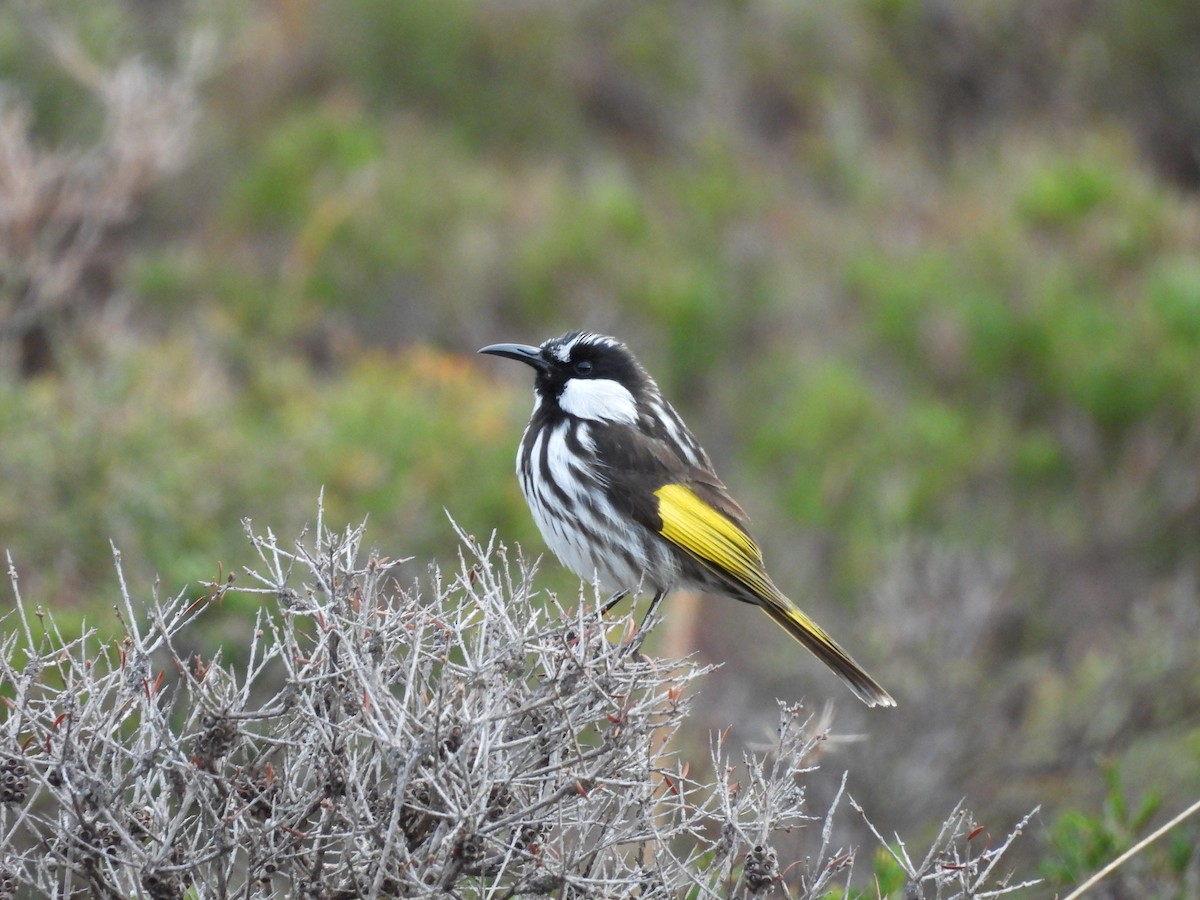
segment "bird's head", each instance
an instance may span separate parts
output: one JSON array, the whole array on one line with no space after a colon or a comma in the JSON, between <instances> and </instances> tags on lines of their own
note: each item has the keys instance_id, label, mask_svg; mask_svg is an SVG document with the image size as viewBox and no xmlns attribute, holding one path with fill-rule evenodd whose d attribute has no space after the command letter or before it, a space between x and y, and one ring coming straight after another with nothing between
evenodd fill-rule
<instances>
[{"instance_id":1,"label":"bird's head","mask_svg":"<svg viewBox=\"0 0 1200 900\"><path fill-rule=\"evenodd\" d=\"M634 424L639 418L639 404L659 394L657 386L626 346L614 338L587 332L569 332L563 336L546 340L540 347L507 343L488 345L477 352L515 359L531 366L535 371L535 390L539 403L583 419Z\"/></svg>"}]
</instances>

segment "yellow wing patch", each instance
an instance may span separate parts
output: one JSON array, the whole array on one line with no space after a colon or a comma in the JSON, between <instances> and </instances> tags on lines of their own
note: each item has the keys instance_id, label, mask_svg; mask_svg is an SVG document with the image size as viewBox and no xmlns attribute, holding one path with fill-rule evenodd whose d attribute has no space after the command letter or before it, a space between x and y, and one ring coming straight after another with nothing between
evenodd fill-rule
<instances>
[{"instance_id":1,"label":"yellow wing patch","mask_svg":"<svg viewBox=\"0 0 1200 900\"><path fill-rule=\"evenodd\" d=\"M760 595L770 592L770 584L764 573L761 553L754 541L729 518L699 497L692 489L682 484L666 484L654 492L659 501L658 514L662 521L662 535L695 557L710 568L736 579Z\"/></svg>"},{"instance_id":2,"label":"yellow wing patch","mask_svg":"<svg viewBox=\"0 0 1200 900\"><path fill-rule=\"evenodd\" d=\"M728 517L705 501L690 488L682 484L666 484L656 491L662 536L684 550L711 571L741 584L751 591L758 604L773 620L841 677L870 706L894 706L895 702L832 638L773 585L766 574L759 549L752 539Z\"/></svg>"}]
</instances>

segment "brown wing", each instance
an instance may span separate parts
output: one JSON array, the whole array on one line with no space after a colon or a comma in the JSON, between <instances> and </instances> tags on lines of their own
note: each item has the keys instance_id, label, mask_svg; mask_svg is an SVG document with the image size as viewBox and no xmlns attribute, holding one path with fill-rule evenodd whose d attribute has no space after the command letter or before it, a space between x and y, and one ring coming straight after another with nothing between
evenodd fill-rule
<instances>
[{"instance_id":1,"label":"brown wing","mask_svg":"<svg viewBox=\"0 0 1200 900\"><path fill-rule=\"evenodd\" d=\"M661 534L662 526L655 492L665 484L685 484L706 502L744 530L748 519L746 513L729 494L724 484L711 468L692 465L680 456L667 441L649 436L630 426L609 425L593 432L598 460L607 484L610 498L617 508L642 524Z\"/></svg>"}]
</instances>

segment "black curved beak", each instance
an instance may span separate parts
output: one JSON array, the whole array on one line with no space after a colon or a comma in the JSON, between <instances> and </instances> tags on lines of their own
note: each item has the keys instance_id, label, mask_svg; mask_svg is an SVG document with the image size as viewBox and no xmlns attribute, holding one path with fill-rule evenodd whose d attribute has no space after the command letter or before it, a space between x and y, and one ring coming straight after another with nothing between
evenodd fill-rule
<instances>
[{"instance_id":1,"label":"black curved beak","mask_svg":"<svg viewBox=\"0 0 1200 900\"><path fill-rule=\"evenodd\" d=\"M481 348L477 353L500 356L524 362L539 371L545 371L548 367L548 363L543 359L540 348L527 345L511 343L498 343Z\"/></svg>"}]
</instances>

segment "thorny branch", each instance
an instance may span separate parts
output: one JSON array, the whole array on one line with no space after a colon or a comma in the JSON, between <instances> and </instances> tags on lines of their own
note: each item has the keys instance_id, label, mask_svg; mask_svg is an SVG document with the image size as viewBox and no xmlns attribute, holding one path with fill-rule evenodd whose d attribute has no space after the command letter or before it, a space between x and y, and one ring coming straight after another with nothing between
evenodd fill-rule
<instances>
[{"instance_id":1,"label":"thorny branch","mask_svg":"<svg viewBox=\"0 0 1200 900\"><path fill-rule=\"evenodd\" d=\"M71 639L17 593L0 648L0 897L13 897L20 884L54 897L232 898L237 897L656 897L749 898L775 893L814 899L850 882L855 854L831 846L832 807L813 834L812 856L794 864L779 860L774 841L783 832L821 821L806 813L804 784L827 732L797 707L783 707L773 747L734 762L723 734L711 742L711 777L694 777L670 738L687 715L689 689L705 670L693 663L653 660L630 648L625 621L599 622L594 598L584 596L570 608L535 591L532 569L493 541L484 545L464 533L458 569L403 588L396 579L401 561L362 552L363 528L333 533L319 520L314 538L290 549L246 526L260 563L241 592L262 601L244 642L202 659L188 630L234 589L231 578L219 578L196 597L152 598L141 613L117 565L119 601L114 609L125 639L102 645L93 632ZM982 887L1003 847L987 855L933 853L924 866L936 876L953 860L960 897L994 896ZM945 882L913 870L917 885Z\"/></svg>"}]
</instances>

